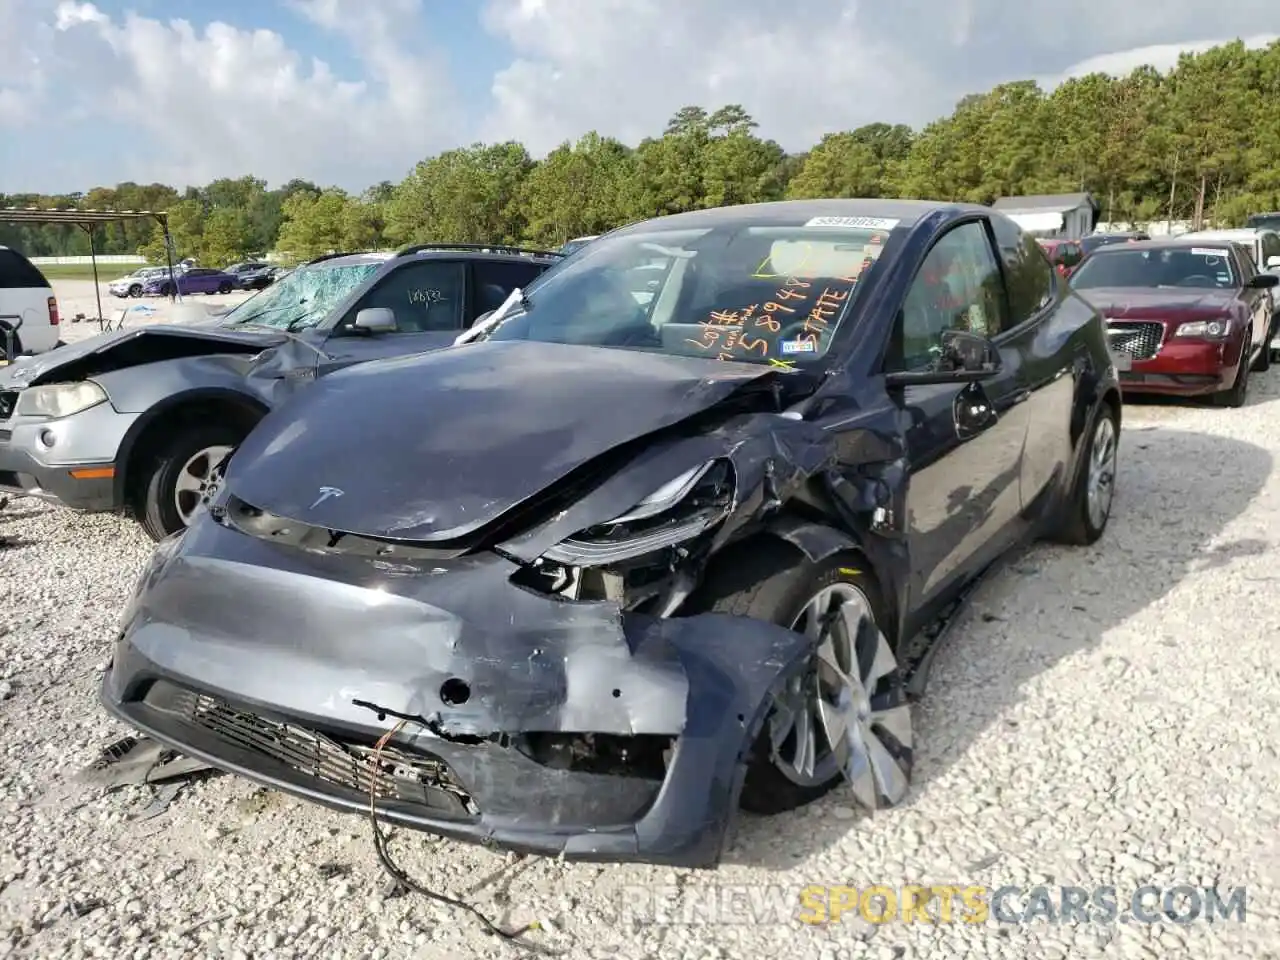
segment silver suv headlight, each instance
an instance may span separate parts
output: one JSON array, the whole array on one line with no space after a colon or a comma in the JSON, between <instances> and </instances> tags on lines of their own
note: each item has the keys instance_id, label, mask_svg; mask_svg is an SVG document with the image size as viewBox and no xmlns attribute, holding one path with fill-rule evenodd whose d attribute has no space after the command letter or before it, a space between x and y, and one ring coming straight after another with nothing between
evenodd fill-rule
<instances>
[{"instance_id":1,"label":"silver suv headlight","mask_svg":"<svg viewBox=\"0 0 1280 960\"><path fill-rule=\"evenodd\" d=\"M51 384L27 388L20 392L15 413L20 416L33 416L47 418L61 418L83 411L106 401L108 396L101 386L91 381L73 383Z\"/></svg>"}]
</instances>

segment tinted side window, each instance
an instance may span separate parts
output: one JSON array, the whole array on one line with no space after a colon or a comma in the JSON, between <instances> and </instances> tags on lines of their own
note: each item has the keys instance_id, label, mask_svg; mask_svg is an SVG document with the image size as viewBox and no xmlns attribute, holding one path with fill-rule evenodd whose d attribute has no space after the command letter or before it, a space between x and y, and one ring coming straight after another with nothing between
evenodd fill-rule
<instances>
[{"instance_id":1,"label":"tinted side window","mask_svg":"<svg viewBox=\"0 0 1280 960\"><path fill-rule=\"evenodd\" d=\"M900 327L895 338L897 350L891 352L888 369L916 370L928 368L941 353L941 335L945 330L959 329L991 337L1008 327L1004 313L1004 290L999 268L982 222L972 222L957 226L941 237L927 255L906 296L899 318Z\"/></svg>"},{"instance_id":2,"label":"tinted side window","mask_svg":"<svg viewBox=\"0 0 1280 960\"><path fill-rule=\"evenodd\" d=\"M1253 252L1249 248L1242 244L1236 244L1235 247L1240 263L1242 277L1242 281L1247 281L1257 274L1258 270L1254 260Z\"/></svg>"},{"instance_id":3,"label":"tinted side window","mask_svg":"<svg viewBox=\"0 0 1280 960\"><path fill-rule=\"evenodd\" d=\"M24 256L10 249L0 249L0 289L27 288L45 288L50 286L41 273Z\"/></svg>"},{"instance_id":4,"label":"tinted side window","mask_svg":"<svg viewBox=\"0 0 1280 960\"><path fill-rule=\"evenodd\" d=\"M1273 233L1262 234L1263 262L1258 266L1265 269L1270 258L1280 256L1280 237Z\"/></svg>"},{"instance_id":5,"label":"tinted side window","mask_svg":"<svg viewBox=\"0 0 1280 960\"><path fill-rule=\"evenodd\" d=\"M463 327L463 310L465 295L465 265L457 261L425 260L404 266L391 272L362 297L354 310L376 307L390 308L395 315L399 332L417 332L459 330Z\"/></svg>"},{"instance_id":6,"label":"tinted side window","mask_svg":"<svg viewBox=\"0 0 1280 960\"><path fill-rule=\"evenodd\" d=\"M1053 302L1055 291L1054 271L1042 248L1030 237L1022 233L1014 223L998 217L992 217L994 232L1003 263L1010 308L1010 325L1015 326L1038 314Z\"/></svg>"},{"instance_id":7,"label":"tinted side window","mask_svg":"<svg viewBox=\"0 0 1280 960\"><path fill-rule=\"evenodd\" d=\"M544 267L533 263L482 261L474 264L475 292L471 319L484 313L497 309L515 288L526 289L543 271Z\"/></svg>"}]
</instances>

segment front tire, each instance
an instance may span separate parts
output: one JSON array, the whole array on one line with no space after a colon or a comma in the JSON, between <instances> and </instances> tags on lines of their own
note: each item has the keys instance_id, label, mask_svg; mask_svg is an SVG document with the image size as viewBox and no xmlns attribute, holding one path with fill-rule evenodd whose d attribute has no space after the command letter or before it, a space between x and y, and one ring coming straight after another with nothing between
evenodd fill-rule
<instances>
[{"instance_id":1,"label":"front tire","mask_svg":"<svg viewBox=\"0 0 1280 960\"><path fill-rule=\"evenodd\" d=\"M1270 345L1274 330L1274 318L1272 323L1268 328L1266 335L1266 339L1258 355L1251 368L1253 372L1263 373L1267 371L1271 364L1271 350Z\"/></svg>"},{"instance_id":2,"label":"front tire","mask_svg":"<svg viewBox=\"0 0 1280 960\"><path fill-rule=\"evenodd\" d=\"M233 289L231 284L224 282L218 286L217 293L220 295L226 295L231 293Z\"/></svg>"},{"instance_id":3,"label":"front tire","mask_svg":"<svg viewBox=\"0 0 1280 960\"><path fill-rule=\"evenodd\" d=\"M694 605L705 610L766 621L807 634L814 642L813 656L776 692L774 704L749 755L740 803L750 813L772 815L809 804L846 782L858 804L870 810L899 804L908 793L912 763L912 723L901 672L881 625L887 621L879 590L860 556L845 553L815 564L781 541L760 540L716 559Z\"/></svg>"},{"instance_id":4,"label":"front tire","mask_svg":"<svg viewBox=\"0 0 1280 960\"><path fill-rule=\"evenodd\" d=\"M139 521L148 534L157 541L186 528L195 518L215 491L218 480L217 468L245 437L240 430L223 424L209 424L183 430L169 438L145 468L139 513Z\"/></svg>"},{"instance_id":5,"label":"front tire","mask_svg":"<svg viewBox=\"0 0 1280 960\"><path fill-rule=\"evenodd\" d=\"M1231 388L1213 395L1213 401L1218 407L1233 408L1241 408L1246 404L1251 366L1248 359L1251 348L1251 342L1247 342L1244 346L1236 377Z\"/></svg>"},{"instance_id":6,"label":"front tire","mask_svg":"<svg viewBox=\"0 0 1280 960\"><path fill-rule=\"evenodd\" d=\"M127 289L127 298L139 298L142 296L143 290L142 286L138 284L133 284Z\"/></svg>"}]
</instances>

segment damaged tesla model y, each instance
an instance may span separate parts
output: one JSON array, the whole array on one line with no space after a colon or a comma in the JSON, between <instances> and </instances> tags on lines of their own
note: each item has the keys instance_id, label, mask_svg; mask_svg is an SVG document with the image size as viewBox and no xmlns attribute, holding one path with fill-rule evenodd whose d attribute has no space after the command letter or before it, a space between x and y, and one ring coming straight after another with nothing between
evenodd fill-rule
<instances>
[{"instance_id":1,"label":"damaged tesla model y","mask_svg":"<svg viewBox=\"0 0 1280 960\"><path fill-rule=\"evenodd\" d=\"M101 698L115 715L183 753L295 795L460 839L567 858L715 865L735 809L771 814L810 802L842 784L867 809L893 805L907 796L913 746L910 698L938 622L1001 555L1032 536L1088 545L1101 536L1111 509L1121 405L1100 316L1057 278L1036 243L991 209L921 201L798 201L701 211L634 224L601 238L507 299L470 344L334 373L269 415L232 458L219 498L191 528L161 544L127 608Z\"/></svg>"}]
</instances>

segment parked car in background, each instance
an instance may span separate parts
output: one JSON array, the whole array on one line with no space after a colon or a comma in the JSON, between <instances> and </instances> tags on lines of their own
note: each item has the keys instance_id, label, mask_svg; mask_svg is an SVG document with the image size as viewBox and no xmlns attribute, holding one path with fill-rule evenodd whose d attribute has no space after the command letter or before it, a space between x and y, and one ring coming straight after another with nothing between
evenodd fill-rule
<instances>
[{"instance_id":1,"label":"parked car in background","mask_svg":"<svg viewBox=\"0 0 1280 960\"><path fill-rule=\"evenodd\" d=\"M1115 233L1095 233L1081 239L1080 243L1083 254L1087 256L1101 247L1112 244L1134 242L1150 239L1149 235L1144 232L1119 232Z\"/></svg>"},{"instance_id":2,"label":"parked car in background","mask_svg":"<svg viewBox=\"0 0 1280 960\"><path fill-rule=\"evenodd\" d=\"M101 697L112 714L180 752L292 794L456 838L560 857L708 866L718 862L736 806L771 815L806 804L839 787L870 811L908 798L914 743L908 692L925 673L931 633L994 561L1035 535L1081 545L1098 541L1110 518L1122 403L1100 316L1056 277L1037 244L989 207L902 200L814 200L707 209L634 224L596 239L588 256L571 256L498 311L475 343L339 372L274 409L230 460L222 490L186 534L160 545L125 613ZM665 269L653 297L637 300L633 273L661 256Z\"/></svg>"},{"instance_id":3,"label":"parked car in background","mask_svg":"<svg viewBox=\"0 0 1280 960\"><path fill-rule=\"evenodd\" d=\"M1280 212L1267 212L1249 216L1246 221L1246 226L1250 228L1255 228L1275 230L1280 231Z\"/></svg>"},{"instance_id":4,"label":"parked car in background","mask_svg":"<svg viewBox=\"0 0 1280 960\"><path fill-rule=\"evenodd\" d=\"M489 253L426 245L395 256L366 254L320 258L219 316L203 323L122 329L62 347L46 357L21 361L0 374L0 492L41 497L84 511L132 510L156 539L184 528L216 481L216 467L266 413L285 396L344 366L448 346L479 314L499 306L514 288L525 286L561 258L553 254ZM399 408L386 411L390 421L406 413Z\"/></svg>"},{"instance_id":5,"label":"parked car in background","mask_svg":"<svg viewBox=\"0 0 1280 960\"><path fill-rule=\"evenodd\" d=\"M1058 275L1065 278L1069 277L1084 256L1081 240L1073 240L1042 238L1037 241L1045 252Z\"/></svg>"},{"instance_id":6,"label":"parked car in background","mask_svg":"<svg viewBox=\"0 0 1280 960\"><path fill-rule=\"evenodd\" d=\"M38 268L21 253L8 247L0 246L0 362L7 363L22 354L37 354L49 351L59 344L60 317L57 302L50 284Z\"/></svg>"},{"instance_id":7,"label":"parked car in background","mask_svg":"<svg viewBox=\"0 0 1280 960\"><path fill-rule=\"evenodd\" d=\"M558 251L562 255L567 256L575 252L588 244L598 238L597 234L589 236L581 237L571 239L561 246Z\"/></svg>"},{"instance_id":8,"label":"parked car in background","mask_svg":"<svg viewBox=\"0 0 1280 960\"><path fill-rule=\"evenodd\" d=\"M1242 244L1248 247L1253 262L1259 272L1280 275L1280 235L1275 228L1259 227L1236 229L1199 231L1182 235L1184 239L1193 239L1217 242L1223 241ZM1268 291L1273 312L1280 312L1280 286ZM1273 359L1280 360L1280 339L1274 339L1270 346Z\"/></svg>"},{"instance_id":9,"label":"parked car in background","mask_svg":"<svg viewBox=\"0 0 1280 960\"><path fill-rule=\"evenodd\" d=\"M171 296L174 292L174 285L176 282L177 293L184 296L195 294L227 294L236 289L237 283L236 277L223 271L209 268L191 267L180 273L175 273L172 278L166 273L150 278L143 283L143 295L152 296Z\"/></svg>"},{"instance_id":10,"label":"parked car in background","mask_svg":"<svg viewBox=\"0 0 1280 960\"><path fill-rule=\"evenodd\" d=\"M142 296L147 281L156 278L167 277L170 272L168 266L147 266L139 268L132 273L109 282L107 288L109 293L119 298L136 298ZM176 276L180 271L175 267L174 272Z\"/></svg>"},{"instance_id":11,"label":"parked car in background","mask_svg":"<svg viewBox=\"0 0 1280 960\"><path fill-rule=\"evenodd\" d=\"M257 290L262 289L270 285L274 277L275 269L272 265L262 262L241 262L225 268L225 272L231 275L235 278L237 289L246 290Z\"/></svg>"},{"instance_id":12,"label":"parked car in background","mask_svg":"<svg viewBox=\"0 0 1280 960\"><path fill-rule=\"evenodd\" d=\"M1072 278L1072 287L1105 315L1112 349L1116 353L1122 387L1126 394L1144 393L1211 397L1220 405L1239 408L1246 400L1250 372L1268 370L1275 321L1269 293L1280 280L1277 275L1258 273L1246 254L1229 241L1189 240L1181 237L1102 247L1087 258Z\"/></svg>"}]
</instances>

